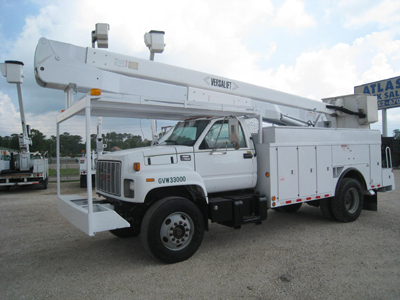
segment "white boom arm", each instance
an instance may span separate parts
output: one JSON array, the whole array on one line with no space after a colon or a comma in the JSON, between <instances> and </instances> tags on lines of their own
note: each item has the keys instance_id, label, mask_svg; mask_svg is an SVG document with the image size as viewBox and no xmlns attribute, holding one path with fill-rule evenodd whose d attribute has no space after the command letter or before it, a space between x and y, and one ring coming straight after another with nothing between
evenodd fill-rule
<instances>
[{"instance_id":1,"label":"white boom arm","mask_svg":"<svg viewBox=\"0 0 400 300\"><path fill-rule=\"evenodd\" d=\"M138 104L137 110L130 113L129 117L156 119L181 119L188 116L211 115L257 115L263 120L272 123L294 125L314 125L319 117L314 112L325 114L333 127L354 128L368 128L369 124L377 121L377 111L376 98L359 95L353 95L327 99L325 103L254 85L204 73L98 49L86 48L41 38L37 46L35 56L35 75L37 83L43 87L65 90L67 94L67 109L71 104L71 89L80 92L87 93L94 88L113 95L117 98L123 97L125 102Z\"/></svg>"},{"instance_id":2,"label":"white boom arm","mask_svg":"<svg viewBox=\"0 0 400 300\"><path fill-rule=\"evenodd\" d=\"M298 109L330 114L335 111L326 108L326 104L321 102L258 86L187 69L115 53L104 50L80 47L68 44L41 38L37 46L35 56L35 74L38 84L44 87L64 90L71 86L76 86L76 91L86 93L95 87L105 92L126 95L138 96L145 100L152 100L167 103L175 103L186 102L189 109L189 104L207 106L211 109L221 105L245 108L248 114L259 114L266 120L280 119L280 109L276 105ZM154 106L153 111L148 113L141 111L141 117L154 118Z\"/></svg>"}]
</instances>

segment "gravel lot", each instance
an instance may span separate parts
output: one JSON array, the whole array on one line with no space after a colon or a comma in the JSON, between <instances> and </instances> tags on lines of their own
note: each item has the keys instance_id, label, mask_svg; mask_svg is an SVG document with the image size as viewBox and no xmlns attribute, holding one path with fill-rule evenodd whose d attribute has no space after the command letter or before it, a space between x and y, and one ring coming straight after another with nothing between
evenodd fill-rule
<instances>
[{"instance_id":1,"label":"gravel lot","mask_svg":"<svg viewBox=\"0 0 400 300\"><path fill-rule=\"evenodd\" d=\"M400 299L400 170L395 170L397 191L379 195L378 212L364 211L356 222L346 224L325 220L317 208L305 205L294 215L270 211L267 221L258 226L248 225L236 230L212 223L197 253L187 261L172 265L164 265L150 259L142 248L139 237L128 239L120 239L107 232L99 233L94 237L88 237L62 218L56 208L56 183L49 183L48 190L37 190L33 188L14 188L9 191L0 191L0 264L0 299L229 299ZM82 193L78 181L62 184L64 192L73 194Z\"/></svg>"}]
</instances>

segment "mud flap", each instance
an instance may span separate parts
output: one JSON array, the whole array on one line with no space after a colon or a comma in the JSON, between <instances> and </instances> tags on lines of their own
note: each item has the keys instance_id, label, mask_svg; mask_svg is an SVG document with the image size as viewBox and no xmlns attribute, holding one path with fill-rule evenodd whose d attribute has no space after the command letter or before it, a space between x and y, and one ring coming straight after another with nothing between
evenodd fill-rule
<instances>
[{"instance_id":1,"label":"mud flap","mask_svg":"<svg viewBox=\"0 0 400 300\"><path fill-rule=\"evenodd\" d=\"M366 194L364 194L363 210L376 211L378 210L377 201L377 195L375 192L374 195Z\"/></svg>"}]
</instances>

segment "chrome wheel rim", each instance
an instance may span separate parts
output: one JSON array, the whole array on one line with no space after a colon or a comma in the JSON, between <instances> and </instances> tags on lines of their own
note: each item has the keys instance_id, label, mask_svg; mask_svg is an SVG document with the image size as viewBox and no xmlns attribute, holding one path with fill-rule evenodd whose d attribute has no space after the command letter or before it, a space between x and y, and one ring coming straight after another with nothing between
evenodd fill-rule
<instances>
[{"instance_id":1,"label":"chrome wheel rim","mask_svg":"<svg viewBox=\"0 0 400 300\"><path fill-rule=\"evenodd\" d=\"M161 241L165 247L173 251L181 250L188 246L193 237L194 225L192 220L186 213L180 212L176 212L171 214L163 221L160 232Z\"/></svg>"},{"instance_id":2,"label":"chrome wheel rim","mask_svg":"<svg viewBox=\"0 0 400 300\"><path fill-rule=\"evenodd\" d=\"M359 194L357 190L358 189L352 188L347 191L345 198L345 203L346 209L349 213L353 213L356 212L359 206Z\"/></svg>"}]
</instances>

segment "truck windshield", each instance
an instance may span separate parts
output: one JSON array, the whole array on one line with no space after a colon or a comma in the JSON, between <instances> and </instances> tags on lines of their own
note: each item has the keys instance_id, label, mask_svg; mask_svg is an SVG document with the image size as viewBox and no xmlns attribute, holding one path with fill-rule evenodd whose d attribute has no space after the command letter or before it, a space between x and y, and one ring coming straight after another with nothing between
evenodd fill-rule
<instances>
[{"instance_id":1,"label":"truck windshield","mask_svg":"<svg viewBox=\"0 0 400 300\"><path fill-rule=\"evenodd\" d=\"M209 124L209 120L188 120L190 121L180 122L174 127L174 129L167 133L164 137L159 140L159 145L178 145L193 146L196 141L199 137L205 128Z\"/></svg>"}]
</instances>

